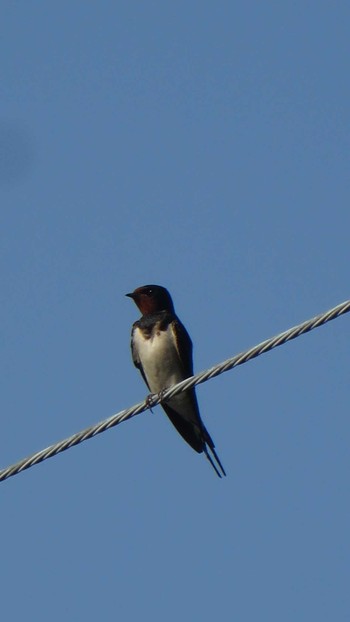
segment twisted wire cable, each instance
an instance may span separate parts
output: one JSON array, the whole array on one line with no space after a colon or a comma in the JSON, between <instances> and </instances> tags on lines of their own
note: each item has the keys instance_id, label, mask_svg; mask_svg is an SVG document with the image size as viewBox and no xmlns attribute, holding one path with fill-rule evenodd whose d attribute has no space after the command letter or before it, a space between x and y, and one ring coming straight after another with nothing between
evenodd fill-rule
<instances>
[{"instance_id":1,"label":"twisted wire cable","mask_svg":"<svg viewBox=\"0 0 350 622\"><path fill-rule=\"evenodd\" d=\"M148 397L143 401L73 435L38 452L0 471L0 482L5 480L39 463L87 440L109 429L178 394L196 385L204 382L273 349L334 319L350 311L350 299L325 312L269 339L220 363L173 386L155 395Z\"/></svg>"}]
</instances>

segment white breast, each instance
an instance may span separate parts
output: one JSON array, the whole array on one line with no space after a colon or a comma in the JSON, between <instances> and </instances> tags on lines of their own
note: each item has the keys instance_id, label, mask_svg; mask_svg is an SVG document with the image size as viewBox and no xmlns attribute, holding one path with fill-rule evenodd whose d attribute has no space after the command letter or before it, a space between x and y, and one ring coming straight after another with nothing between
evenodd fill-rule
<instances>
[{"instance_id":1,"label":"white breast","mask_svg":"<svg viewBox=\"0 0 350 622\"><path fill-rule=\"evenodd\" d=\"M136 328L133 335L134 345L152 393L156 393L181 381L184 377L182 368L174 342L174 338L170 326L164 331L154 331L152 338L146 339L140 329Z\"/></svg>"}]
</instances>

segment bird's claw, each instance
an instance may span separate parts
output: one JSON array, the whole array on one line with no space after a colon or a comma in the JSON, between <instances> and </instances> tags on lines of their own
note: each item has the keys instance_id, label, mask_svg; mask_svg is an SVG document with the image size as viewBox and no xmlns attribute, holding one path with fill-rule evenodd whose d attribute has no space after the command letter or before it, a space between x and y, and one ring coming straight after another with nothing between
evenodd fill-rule
<instances>
[{"instance_id":1,"label":"bird's claw","mask_svg":"<svg viewBox=\"0 0 350 622\"><path fill-rule=\"evenodd\" d=\"M162 402L163 398L164 395L167 389L168 388L164 388L156 394L149 394L146 398L146 403L147 407L153 415L152 405L153 407L154 403L155 399L159 399L160 402Z\"/></svg>"},{"instance_id":2,"label":"bird's claw","mask_svg":"<svg viewBox=\"0 0 350 622\"><path fill-rule=\"evenodd\" d=\"M152 404L153 406L153 401L154 399L153 394L149 394L146 398L146 403L147 407L153 415Z\"/></svg>"},{"instance_id":3,"label":"bird's claw","mask_svg":"<svg viewBox=\"0 0 350 622\"><path fill-rule=\"evenodd\" d=\"M160 391L158 392L157 397L160 401L161 403L163 400L164 394L166 393L167 389L166 387L164 388Z\"/></svg>"}]
</instances>

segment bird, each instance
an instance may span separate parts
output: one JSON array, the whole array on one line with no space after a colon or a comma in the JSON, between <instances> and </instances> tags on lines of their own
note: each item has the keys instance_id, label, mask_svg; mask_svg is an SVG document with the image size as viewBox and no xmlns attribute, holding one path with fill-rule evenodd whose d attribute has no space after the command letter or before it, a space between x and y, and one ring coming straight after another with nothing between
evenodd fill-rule
<instances>
[{"instance_id":1,"label":"bird","mask_svg":"<svg viewBox=\"0 0 350 622\"><path fill-rule=\"evenodd\" d=\"M127 294L136 304L142 315L132 326L131 339L131 349L133 363L140 372L149 390L154 394L159 393L181 381L193 375L192 341L186 329L175 313L174 305L170 294L165 287L158 285L144 285ZM201 418L194 387L169 398L160 404L173 425L186 442L198 453L204 453L219 478L227 475L216 452L214 443Z\"/></svg>"}]
</instances>

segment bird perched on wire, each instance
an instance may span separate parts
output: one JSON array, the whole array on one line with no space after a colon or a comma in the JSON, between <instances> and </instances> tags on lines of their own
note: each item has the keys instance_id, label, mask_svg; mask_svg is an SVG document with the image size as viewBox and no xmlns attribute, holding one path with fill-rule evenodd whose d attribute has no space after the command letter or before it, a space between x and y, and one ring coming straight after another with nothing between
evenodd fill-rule
<instances>
[{"instance_id":1,"label":"bird perched on wire","mask_svg":"<svg viewBox=\"0 0 350 622\"><path fill-rule=\"evenodd\" d=\"M140 371L145 382L152 393L158 393L193 375L192 342L187 331L175 313L173 302L169 293L164 287L157 285L144 285L125 295L133 299L142 314L141 318L133 324L131 338L132 357L134 364ZM200 416L196 395L193 387L167 400L161 404L168 417L179 433L192 448L199 453L204 453L219 477L227 475L215 450L215 446Z\"/></svg>"}]
</instances>

